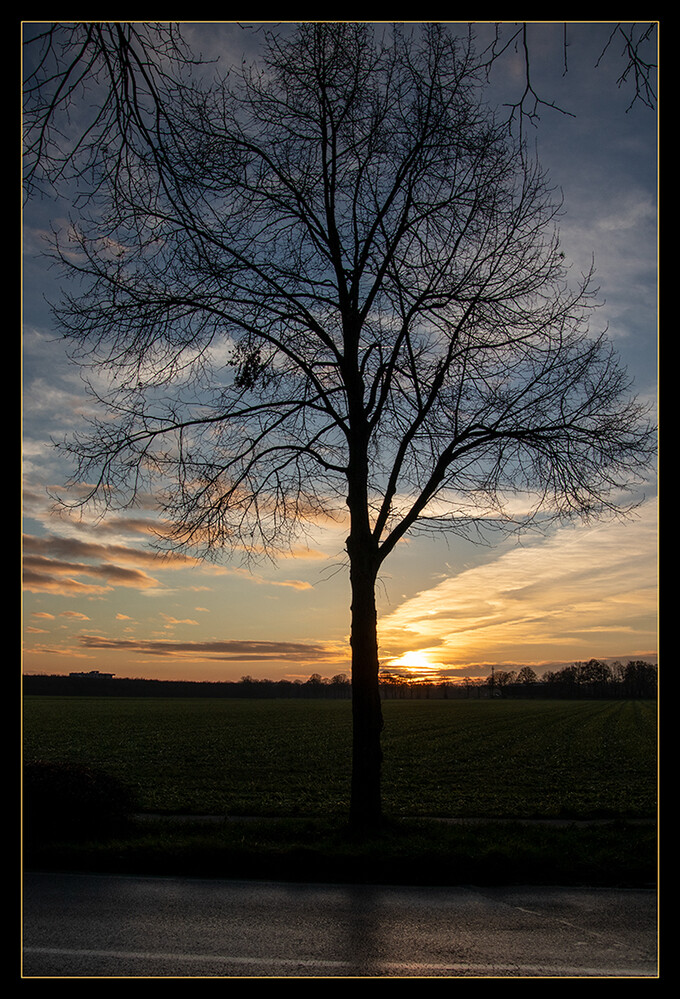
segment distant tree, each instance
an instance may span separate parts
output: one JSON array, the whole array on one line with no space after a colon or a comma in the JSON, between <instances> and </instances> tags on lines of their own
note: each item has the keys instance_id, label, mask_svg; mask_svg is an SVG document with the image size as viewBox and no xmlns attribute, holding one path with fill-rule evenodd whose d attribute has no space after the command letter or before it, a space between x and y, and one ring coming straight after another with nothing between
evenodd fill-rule
<instances>
[{"instance_id":1,"label":"distant tree","mask_svg":"<svg viewBox=\"0 0 680 999\"><path fill-rule=\"evenodd\" d=\"M519 684L524 684L526 685L536 683L538 679L537 675L533 669L528 666L523 666L517 674L515 682Z\"/></svg>"},{"instance_id":2,"label":"distant tree","mask_svg":"<svg viewBox=\"0 0 680 999\"><path fill-rule=\"evenodd\" d=\"M551 695L572 697L576 696L578 688L578 670L576 666L571 665L556 671L546 671L543 677L543 681L548 687Z\"/></svg>"},{"instance_id":3,"label":"distant tree","mask_svg":"<svg viewBox=\"0 0 680 999\"><path fill-rule=\"evenodd\" d=\"M615 661L610 664L610 668L612 676L612 681L617 684L622 683L624 676L625 668L620 661Z\"/></svg>"},{"instance_id":4,"label":"distant tree","mask_svg":"<svg viewBox=\"0 0 680 999\"><path fill-rule=\"evenodd\" d=\"M308 519L319 513L350 516L346 546L351 587L353 746L351 821L359 827L380 822L381 715L375 586L382 563L406 534L420 526L472 536L485 524L515 529L505 500L519 494L535 501L526 520L599 516L622 508L620 497L646 474L654 436L605 335L590 335L591 278L570 289L555 228L559 209L539 168L479 98L482 67L467 38L458 39L436 22L413 31L346 22L304 23L287 36L269 32L262 66L213 82L147 74L144 61L118 78L127 86L145 81L121 111L117 144L88 161L91 206L55 244L55 257L82 285L56 312L75 358L111 377L108 389L97 389L104 419L64 446L77 462L74 480L93 483L86 500L110 506L134 504L141 488L151 485L172 525L167 541L213 558L227 548L255 557L289 548ZM104 134L116 136L116 105Z\"/></svg>"},{"instance_id":5,"label":"distant tree","mask_svg":"<svg viewBox=\"0 0 680 999\"><path fill-rule=\"evenodd\" d=\"M630 661L626 664L624 676L624 687L626 696L638 698L650 698L656 696L657 690L657 669L652 665L643 661Z\"/></svg>"},{"instance_id":6,"label":"distant tree","mask_svg":"<svg viewBox=\"0 0 680 999\"><path fill-rule=\"evenodd\" d=\"M624 666L619 662L608 664L596 659L592 659L586 662L577 662L558 671L548 671L543 676L543 682L549 690L559 696L578 697L582 696L639 698L644 697L656 697L657 669L646 662L631 661Z\"/></svg>"},{"instance_id":7,"label":"distant tree","mask_svg":"<svg viewBox=\"0 0 680 999\"><path fill-rule=\"evenodd\" d=\"M578 671L578 683L594 686L602 686L611 682L612 674L610 669L607 664L595 659L592 659L587 662L583 662L575 664Z\"/></svg>"},{"instance_id":8,"label":"distant tree","mask_svg":"<svg viewBox=\"0 0 680 999\"><path fill-rule=\"evenodd\" d=\"M516 677L517 675L515 671L495 671L495 684L500 687L504 687L516 682Z\"/></svg>"}]
</instances>

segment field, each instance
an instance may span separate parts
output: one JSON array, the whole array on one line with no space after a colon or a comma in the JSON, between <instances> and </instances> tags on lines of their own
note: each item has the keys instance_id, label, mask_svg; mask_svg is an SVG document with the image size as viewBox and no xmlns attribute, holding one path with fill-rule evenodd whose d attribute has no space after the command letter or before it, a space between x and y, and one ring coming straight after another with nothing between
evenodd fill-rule
<instances>
[{"instance_id":1,"label":"field","mask_svg":"<svg viewBox=\"0 0 680 999\"><path fill-rule=\"evenodd\" d=\"M222 699L26 697L24 712L24 759L76 763L101 768L132 789L142 812L267 817L345 817L348 808L351 731L350 703L343 701L232 700ZM383 797L386 814L393 817L570 818L654 818L656 811L656 703L647 701L472 701L385 701Z\"/></svg>"},{"instance_id":2,"label":"field","mask_svg":"<svg viewBox=\"0 0 680 999\"><path fill-rule=\"evenodd\" d=\"M351 706L345 701L47 697L25 698L24 759L31 775L25 782L24 862L30 867L150 874L287 880L413 884L569 884L651 886L656 880L656 704L642 701L424 701L384 702L384 825L372 835L357 838L347 826L351 730ZM454 823L432 821L434 817L463 819ZM135 801L131 819L128 791Z\"/></svg>"}]
</instances>

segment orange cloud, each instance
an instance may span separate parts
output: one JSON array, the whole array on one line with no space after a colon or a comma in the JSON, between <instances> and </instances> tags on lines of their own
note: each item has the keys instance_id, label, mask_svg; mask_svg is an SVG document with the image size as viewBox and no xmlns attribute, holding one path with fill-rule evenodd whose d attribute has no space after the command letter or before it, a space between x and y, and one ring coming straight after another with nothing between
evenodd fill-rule
<instances>
[{"instance_id":1,"label":"orange cloud","mask_svg":"<svg viewBox=\"0 0 680 999\"><path fill-rule=\"evenodd\" d=\"M179 624L185 624L197 626L198 622L192 619L178 619L170 615L161 612L161 617L167 622L165 627L172 627Z\"/></svg>"},{"instance_id":2,"label":"orange cloud","mask_svg":"<svg viewBox=\"0 0 680 999\"><path fill-rule=\"evenodd\" d=\"M334 662L342 657L337 650L331 647L313 644L278 641L237 640L177 641L162 639L129 639L111 638L95 635L82 635L79 640L82 647L89 649L120 651L128 654L132 652L162 657L243 662L267 662L284 661L300 663L309 662Z\"/></svg>"},{"instance_id":3,"label":"orange cloud","mask_svg":"<svg viewBox=\"0 0 680 999\"><path fill-rule=\"evenodd\" d=\"M199 564L200 560L181 554L172 553L167 555L122 544L105 545L100 543L82 540L77 538L52 535L41 537L26 534L23 539L23 550L30 555L64 559L97 559L107 563L143 565L151 565L160 569L182 568L186 566Z\"/></svg>"},{"instance_id":4,"label":"orange cloud","mask_svg":"<svg viewBox=\"0 0 680 999\"><path fill-rule=\"evenodd\" d=\"M113 587L82 583L77 580L70 578L53 577L44 572L34 572L24 566L23 581L24 589L30 592L45 592L60 595L87 596L100 595L111 591Z\"/></svg>"},{"instance_id":5,"label":"orange cloud","mask_svg":"<svg viewBox=\"0 0 680 999\"><path fill-rule=\"evenodd\" d=\"M96 565L53 559L37 555L29 555L23 559L24 587L31 592L53 592L87 594L103 593L115 586L135 587L144 589L160 585L157 580L140 570L128 568L106 563ZM75 577L102 579L107 585L84 583Z\"/></svg>"},{"instance_id":6,"label":"orange cloud","mask_svg":"<svg viewBox=\"0 0 680 999\"><path fill-rule=\"evenodd\" d=\"M548 538L526 546L515 546L488 563L458 573L415 595L380 621L381 647L385 650L431 650L430 659L450 666L472 662L513 660L528 662L549 659L619 656L653 646L656 621L656 521L654 503L641 507L637 520L604 522L580 529L562 528Z\"/></svg>"}]
</instances>

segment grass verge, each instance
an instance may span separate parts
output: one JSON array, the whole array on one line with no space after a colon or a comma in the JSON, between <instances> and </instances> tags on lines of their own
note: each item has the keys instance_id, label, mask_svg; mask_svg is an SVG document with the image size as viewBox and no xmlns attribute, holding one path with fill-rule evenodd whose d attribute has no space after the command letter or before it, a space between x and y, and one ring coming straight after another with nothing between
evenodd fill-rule
<instances>
[{"instance_id":1,"label":"grass verge","mask_svg":"<svg viewBox=\"0 0 680 999\"><path fill-rule=\"evenodd\" d=\"M155 875L312 882L437 885L490 884L548 884L635 887L653 887L656 877L656 838L654 825L619 822L556 826L543 823L495 822L449 824L430 820L399 820L388 822L378 833L358 838L336 823L319 819L233 820L217 824L197 819L180 823L149 819L132 821L126 830L108 837L32 841L26 848L25 862L29 869L53 869Z\"/></svg>"}]
</instances>

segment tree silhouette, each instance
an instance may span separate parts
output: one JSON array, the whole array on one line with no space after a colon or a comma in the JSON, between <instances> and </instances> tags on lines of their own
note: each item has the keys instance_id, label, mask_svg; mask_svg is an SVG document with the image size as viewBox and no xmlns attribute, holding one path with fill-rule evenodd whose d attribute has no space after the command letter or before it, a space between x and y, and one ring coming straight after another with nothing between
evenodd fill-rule
<instances>
[{"instance_id":1,"label":"tree silhouette","mask_svg":"<svg viewBox=\"0 0 680 999\"><path fill-rule=\"evenodd\" d=\"M353 737L351 821L361 827L380 821L381 728L375 586L382 564L406 533L420 526L468 535L483 524L514 528L506 501L521 494L530 519L589 517L622 509L622 496L645 476L653 435L605 336L588 333L593 297L589 276L570 289L555 228L560 210L539 168L479 98L483 65L470 44L432 23L413 31L352 23L302 23L290 34L269 33L262 62L216 82L181 76L136 93L122 142L88 161L90 201L66 236L55 236L54 255L82 284L56 311L75 358L109 376L109 388L96 390L104 418L63 446L76 458L75 481L93 483L86 499L112 506L133 504L141 489L151 486L172 527L166 542L214 557L228 548L252 557L284 551L317 513L349 517L347 552L350 576Z\"/></svg>"},{"instance_id":2,"label":"tree silhouette","mask_svg":"<svg viewBox=\"0 0 680 999\"><path fill-rule=\"evenodd\" d=\"M517 674L515 682L526 685L536 683L538 678L533 668L524 665Z\"/></svg>"}]
</instances>

